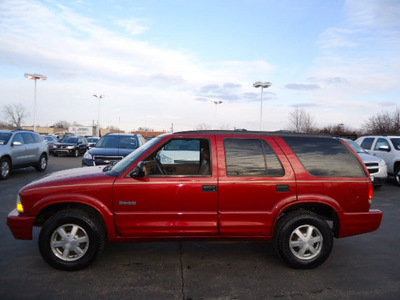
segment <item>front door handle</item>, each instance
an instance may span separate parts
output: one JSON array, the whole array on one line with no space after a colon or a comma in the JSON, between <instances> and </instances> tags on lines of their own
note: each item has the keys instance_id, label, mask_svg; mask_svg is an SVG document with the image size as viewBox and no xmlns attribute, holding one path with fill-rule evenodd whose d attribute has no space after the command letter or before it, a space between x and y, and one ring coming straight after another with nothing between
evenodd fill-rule
<instances>
[{"instance_id":1,"label":"front door handle","mask_svg":"<svg viewBox=\"0 0 400 300\"><path fill-rule=\"evenodd\" d=\"M202 187L203 192L216 192L217 190L217 186L215 185L203 185L203 189Z\"/></svg>"}]
</instances>

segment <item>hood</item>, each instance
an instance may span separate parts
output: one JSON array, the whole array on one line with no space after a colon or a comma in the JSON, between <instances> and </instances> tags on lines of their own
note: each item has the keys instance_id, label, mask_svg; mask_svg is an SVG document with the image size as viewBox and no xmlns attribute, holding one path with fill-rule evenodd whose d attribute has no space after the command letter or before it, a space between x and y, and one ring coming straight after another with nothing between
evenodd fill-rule
<instances>
[{"instance_id":1,"label":"hood","mask_svg":"<svg viewBox=\"0 0 400 300\"><path fill-rule=\"evenodd\" d=\"M365 163L374 162L379 163L382 159L376 156L366 153L357 153L363 161Z\"/></svg>"},{"instance_id":2,"label":"hood","mask_svg":"<svg viewBox=\"0 0 400 300\"><path fill-rule=\"evenodd\" d=\"M91 148L88 152L93 156L99 155L104 156L121 156L125 157L136 149L126 148Z\"/></svg>"},{"instance_id":3,"label":"hood","mask_svg":"<svg viewBox=\"0 0 400 300\"><path fill-rule=\"evenodd\" d=\"M115 178L110 176L105 172L103 172L104 166L96 166L94 167L76 168L55 172L38 179L32 182L23 188L24 190L34 188L45 186L50 186L67 185L77 183L82 183L87 182L98 181L102 179L110 179L112 182Z\"/></svg>"}]
</instances>

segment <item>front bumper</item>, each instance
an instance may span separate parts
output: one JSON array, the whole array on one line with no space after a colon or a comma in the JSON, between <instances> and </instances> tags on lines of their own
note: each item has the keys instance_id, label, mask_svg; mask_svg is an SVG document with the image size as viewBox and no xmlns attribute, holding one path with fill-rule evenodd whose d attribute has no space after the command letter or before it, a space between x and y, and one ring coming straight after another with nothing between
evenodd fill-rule
<instances>
[{"instance_id":1,"label":"front bumper","mask_svg":"<svg viewBox=\"0 0 400 300\"><path fill-rule=\"evenodd\" d=\"M54 149L53 152L55 154L63 154L72 155L74 154L76 149Z\"/></svg>"},{"instance_id":2,"label":"front bumper","mask_svg":"<svg viewBox=\"0 0 400 300\"><path fill-rule=\"evenodd\" d=\"M380 226L383 216L382 211L378 210L370 210L369 212L353 213L343 213L340 217L340 231L338 236L339 238L361 234L377 230Z\"/></svg>"},{"instance_id":3,"label":"front bumper","mask_svg":"<svg viewBox=\"0 0 400 300\"><path fill-rule=\"evenodd\" d=\"M13 235L16 239L20 239L31 240L32 238L32 232L33 226L35 219L35 217L31 217L20 215L17 210L18 209L15 209L9 213L7 220L7 224L9 227Z\"/></svg>"}]
</instances>

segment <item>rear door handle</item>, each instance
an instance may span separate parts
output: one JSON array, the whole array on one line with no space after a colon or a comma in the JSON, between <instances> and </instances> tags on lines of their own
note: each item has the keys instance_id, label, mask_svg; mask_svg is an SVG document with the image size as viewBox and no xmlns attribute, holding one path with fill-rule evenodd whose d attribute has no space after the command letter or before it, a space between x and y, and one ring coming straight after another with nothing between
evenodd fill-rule
<instances>
[{"instance_id":1,"label":"rear door handle","mask_svg":"<svg viewBox=\"0 0 400 300\"><path fill-rule=\"evenodd\" d=\"M215 185L203 185L202 189L204 193L205 192L216 192L217 190L217 186Z\"/></svg>"}]
</instances>

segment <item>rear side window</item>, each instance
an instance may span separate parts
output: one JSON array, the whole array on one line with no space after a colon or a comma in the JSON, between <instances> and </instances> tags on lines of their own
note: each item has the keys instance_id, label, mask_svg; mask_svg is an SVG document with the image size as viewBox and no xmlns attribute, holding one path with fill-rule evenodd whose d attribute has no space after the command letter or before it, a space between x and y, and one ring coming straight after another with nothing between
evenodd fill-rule
<instances>
[{"instance_id":1,"label":"rear side window","mask_svg":"<svg viewBox=\"0 0 400 300\"><path fill-rule=\"evenodd\" d=\"M375 138L366 138L362 141L361 146L363 148L369 150L371 149L374 139Z\"/></svg>"},{"instance_id":2,"label":"rear side window","mask_svg":"<svg viewBox=\"0 0 400 300\"><path fill-rule=\"evenodd\" d=\"M305 168L312 176L319 177L365 177L366 175L360 163L354 155L340 140L328 138L300 137L282 137L291 148L299 159Z\"/></svg>"},{"instance_id":3,"label":"rear side window","mask_svg":"<svg viewBox=\"0 0 400 300\"><path fill-rule=\"evenodd\" d=\"M278 158L272 148L267 142L261 139L226 139L224 142L226 159L227 175L231 177L250 177L255 176L278 177L284 176L284 170Z\"/></svg>"}]
</instances>

